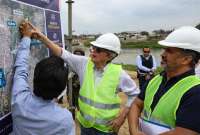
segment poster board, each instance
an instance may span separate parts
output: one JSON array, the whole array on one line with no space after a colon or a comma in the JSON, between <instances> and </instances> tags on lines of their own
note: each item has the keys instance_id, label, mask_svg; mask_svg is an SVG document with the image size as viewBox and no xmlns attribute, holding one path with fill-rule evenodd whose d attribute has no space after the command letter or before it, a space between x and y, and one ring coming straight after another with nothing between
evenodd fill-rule
<instances>
[{"instance_id":1,"label":"poster board","mask_svg":"<svg viewBox=\"0 0 200 135\"><path fill-rule=\"evenodd\" d=\"M49 38L57 44L61 46L63 45L60 16L59 0L0 0L0 135L7 134L12 131L11 107L10 97L11 93L12 82L13 70L13 65L15 58L17 49L20 39L20 35L18 31L18 27L20 23L23 19L27 19L34 25L42 31ZM30 70L30 78L29 82L32 87L32 83L33 71L35 64L43 58L48 56L48 51L42 43L36 40L31 40L31 47Z\"/></svg>"}]
</instances>

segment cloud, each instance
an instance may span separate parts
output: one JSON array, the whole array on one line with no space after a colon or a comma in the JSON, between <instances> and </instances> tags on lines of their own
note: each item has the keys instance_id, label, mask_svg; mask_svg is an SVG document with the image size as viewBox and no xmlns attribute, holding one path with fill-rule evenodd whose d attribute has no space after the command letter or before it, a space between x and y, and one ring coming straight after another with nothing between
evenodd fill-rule
<instances>
[{"instance_id":1,"label":"cloud","mask_svg":"<svg viewBox=\"0 0 200 135\"><path fill-rule=\"evenodd\" d=\"M178 1L170 0L148 0L150 1L144 0L109 0L105 1L99 0L74 0L75 2L73 5L73 29L78 33L86 33L84 34L93 33L115 32L128 31L139 31L144 30L151 31L157 29L172 29L184 25L195 25L200 23L200 18L199 14L200 10L200 0L176 0ZM67 13L66 8L67 10L67 4L64 5L66 6L62 6L61 16L63 16L63 12ZM65 13L65 19L64 24L65 28L67 24L67 18L66 20L67 15Z\"/></svg>"}]
</instances>

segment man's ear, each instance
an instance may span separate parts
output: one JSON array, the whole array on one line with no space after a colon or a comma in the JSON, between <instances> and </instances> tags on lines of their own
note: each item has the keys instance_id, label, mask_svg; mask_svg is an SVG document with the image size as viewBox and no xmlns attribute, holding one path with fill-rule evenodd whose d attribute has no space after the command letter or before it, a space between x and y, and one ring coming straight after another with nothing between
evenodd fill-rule
<instances>
[{"instance_id":1,"label":"man's ear","mask_svg":"<svg viewBox=\"0 0 200 135\"><path fill-rule=\"evenodd\" d=\"M108 60L108 61L112 60L112 54L108 52L106 53Z\"/></svg>"},{"instance_id":2,"label":"man's ear","mask_svg":"<svg viewBox=\"0 0 200 135\"><path fill-rule=\"evenodd\" d=\"M191 63L192 63L193 59L193 57L191 56L185 56L183 59L183 60L182 64L187 65Z\"/></svg>"}]
</instances>

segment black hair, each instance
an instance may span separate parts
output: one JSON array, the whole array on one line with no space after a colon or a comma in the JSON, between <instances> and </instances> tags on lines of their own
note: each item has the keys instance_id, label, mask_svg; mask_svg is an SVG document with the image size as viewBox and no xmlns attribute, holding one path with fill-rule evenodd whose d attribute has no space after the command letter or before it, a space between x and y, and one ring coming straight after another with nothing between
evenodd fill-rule
<instances>
[{"instance_id":1,"label":"black hair","mask_svg":"<svg viewBox=\"0 0 200 135\"><path fill-rule=\"evenodd\" d=\"M33 91L36 96L41 97L46 100L52 100L53 98L57 98L65 88L66 86L68 74L67 73L67 69L64 65L64 60L59 57L55 56L51 56L49 57L44 59L37 63L35 68L34 75L33 85L34 89Z\"/></svg>"}]
</instances>

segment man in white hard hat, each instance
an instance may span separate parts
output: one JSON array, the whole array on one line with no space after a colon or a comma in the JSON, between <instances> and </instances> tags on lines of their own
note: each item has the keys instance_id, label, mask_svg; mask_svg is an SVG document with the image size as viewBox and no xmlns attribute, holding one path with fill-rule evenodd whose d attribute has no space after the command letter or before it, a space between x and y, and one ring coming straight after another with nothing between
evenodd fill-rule
<instances>
[{"instance_id":1,"label":"man in white hard hat","mask_svg":"<svg viewBox=\"0 0 200 135\"><path fill-rule=\"evenodd\" d=\"M200 54L200 31L194 27L186 26L178 29L174 31L167 36L165 40L157 42L161 45L166 47L164 51L161 55L162 58L161 63L164 69L164 71L150 80L145 89L143 89L136 99L132 105L128 116L130 131L131 135L155 135L159 134L164 135L196 135L200 133L200 116L199 118L200 110L200 79L195 74L194 68L199 59Z\"/></svg>"},{"instance_id":2,"label":"man in white hard hat","mask_svg":"<svg viewBox=\"0 0 200 135\"><path fill-rule=\"evenodd\" d=\"M79 110L77 114L77 118L80 123L81 127L81 135L116 135L120 127L123 123L129 110L129 106L130 106L133 100L133 96L137 95L139 92L137 88L136 84L126 72L122 69L120 65L115 65L110 62L120 53L120 43L119 38L115 35L111 33L104 34L97 38L95 41L91 42L90 57L81 56L75 55L63 49L55 44L30 24L30 28L31 27L37 31L32 35L42 41L55 55L59 56L65 60L79 76L80 83L79 104ZM128 101L126 105L120 111L120 99L118 95L119 91L123 91L128 97Z\"/></svg>"}]
</instances>

